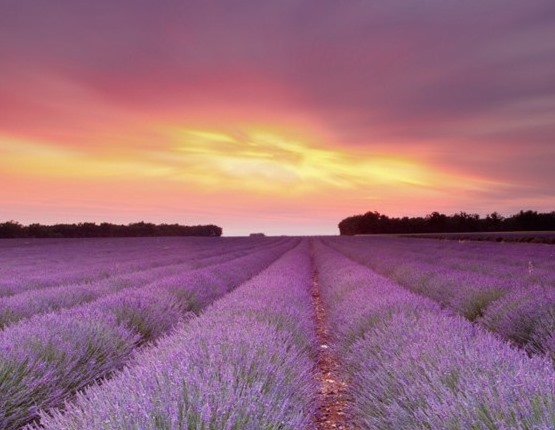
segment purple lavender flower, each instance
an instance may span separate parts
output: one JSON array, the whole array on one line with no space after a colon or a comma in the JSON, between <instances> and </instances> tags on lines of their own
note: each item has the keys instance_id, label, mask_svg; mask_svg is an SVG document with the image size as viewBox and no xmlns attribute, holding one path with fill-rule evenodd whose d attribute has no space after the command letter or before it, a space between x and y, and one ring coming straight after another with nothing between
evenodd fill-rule
<instances>
[{"instance_id":1,"label":"purple lavender flower","mask_svg":"<svg viewBox=\"0 0 555 430\"><path fill-rule=\"evenodd\" d=\"M194 303L203 307L230 291L264 268L298 242L287 240L273 242L259 250L239 256L225 259L219 264L173 276L171 284L164 284L165 280L129 291L123 290L83 305L43 315L37 315L8 327L0 333L0 428L15 429L35 418L38 410L59 406L74 393L87 385L120 369L131 357L137 346L156 339L169 332L189 317L189 303L183 297L200 298ZM204 292L213 288L210 277L202 274L216 273L220 276L218 288L209 294Z\"/></svg>"},{"instance_id":2,"label":"purple lavender flower","mask_svg":"<svg viewBox=\"0 0 555 430\"><path fill-rule=\"evenodd\" d=\"M305 429L311 424L316 390L313 373L312 351L315 344L310 294L311 270L307 247L305 243L283 257L259 275L212 306L201 316L168 337L164 338L156 348L146 350L135 358L135 364L113 379L85 391L64 411L56 411L49 415L43 414L42 423L46 429L156 429L204 428L209 429Z\"/></svg>"},{"instance_id":3,"label":"purple lavender flower","mask_svg":"<svg viewBox=\"0 0 555 430\"><path fill-rule=\"evenodd\" d=\"M514 348L480 327L453 313L440 309L437 303L412 293L327 247L320 244L316 247L316 259L324 303L328 309L330 328L336 335L332 347L342 362L346 380L350 381L349 392L352 404L349 413L356 428L373 429L429 429L433 430L454 429L552 429L555 425L555 374L550 361L542 357L529 358L525 352Z\"/></svg>"}]
</instances>

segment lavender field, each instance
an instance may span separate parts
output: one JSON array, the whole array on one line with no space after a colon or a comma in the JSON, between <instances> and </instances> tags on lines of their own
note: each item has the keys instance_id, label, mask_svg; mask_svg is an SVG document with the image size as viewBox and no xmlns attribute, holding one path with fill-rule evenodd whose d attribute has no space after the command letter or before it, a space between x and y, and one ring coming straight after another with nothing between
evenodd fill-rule
<instances>
[{"instance_id":1,"label":"lavender field","mask_svg":"<svg viewBox=\"0 0 555 430\"><path fill-rule=\"evenodd\" d=\"M153 238L41 240L5 240L0 243L0 428L36 430L221 429L461 429L555 429L555 246L540 244L441 241L430 239L374 237L253 238Z\"/></svg>"}]
</instances>

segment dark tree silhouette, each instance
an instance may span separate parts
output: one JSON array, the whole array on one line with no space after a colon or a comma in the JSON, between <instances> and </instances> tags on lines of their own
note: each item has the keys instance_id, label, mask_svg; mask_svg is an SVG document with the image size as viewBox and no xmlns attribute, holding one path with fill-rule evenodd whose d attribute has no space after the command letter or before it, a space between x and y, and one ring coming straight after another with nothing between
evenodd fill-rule
<instances>
[{"instance_id":1,"label":"dark tree silhouette","mask_svg":"<svg viewBox=\"0 0 555 430\"><path fill-rule=\"evenodd\" d=\"M424 233L456 233L479 232L528 231L555 231L555 211L547 213L541 213L529 210L520 212L507 218L502 217L499 213L494 212L482 218L477 214L469 214L462 211L451 216L435 211L424 217L413 217L391 218L376 211L371 211L361 215L351 216L342 220L338 226L341 235L370 234L383 234L390 233L401 234Z\"/></svg>"},{"instance_id":2,"label":"dark tree silhouette","mask_svg":"<svg viewBox=\"0 0 555 430\"><path fill-rule=\"evenodd\" d=\"M9 221L4 223L0 223L0 238L72 238L107 237L142 237L165 236L208 236L212 237L221 236L223 232L221 227L214 225L207 225L187 226L176 224L162 224L158 225L150 223L141 222L124 225L105 223L98 224L89 222L74 224L59 224L51 225L31 224L28 226L24 226L17 222L13 221Z\"/></svg>"}]
</instances>

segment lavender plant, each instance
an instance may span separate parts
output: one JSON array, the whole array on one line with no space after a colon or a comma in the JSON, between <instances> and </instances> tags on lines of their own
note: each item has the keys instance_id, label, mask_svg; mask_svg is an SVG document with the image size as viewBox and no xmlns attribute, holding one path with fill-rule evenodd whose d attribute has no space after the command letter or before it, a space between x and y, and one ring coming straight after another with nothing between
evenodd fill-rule
<instances>
[{"instance_id":1,"label":"lavender plant","mask_svg":"<svg viewBox=\"0 0 555 430\"><path fill-rule=\"evenodd\" d=\"M329 311L330 325L335 337L333 348L342 360L352 402L350 413L356 428L373 429L487 430L498 429L552 429L555 425L555 373L549 361L542 357L529 358L525 352L511 347L483 329L454 314L440 309L438 304L410 292L326 247L318 245L316 255L323 300Z\"/></svg>"},{"instance_id":2,"label":"lavender plant","mask_svg":"<svg viewBox=\"0 0 555 430\"><path fill-rule=\"evenodd\" d=\"M8 325L37 314L46 313L87 303L118 292L122 290L128 291L156 283L160 283L184 274L193 270L226 262L246 255L251 252L253 247L248 251L233 243L233 247L227 246L215 247L210 251L190 256L186 262L175 263L173 259L171 264L153 266L149 262L149 252L143 256L144 262L139 266L148 268L130 273L116 275L97 281L30 290L8 297L0 297L0 330ZM275 245L272 243L261 246L256 246L253 248L261 251ZM193 298L189 295L189 304L193 303ZM195 309L199 306L195 305Z\"/></svg>"},{"instance_id":3,"label":"lavender plant","mask_svg":"<svg viewBox=\"0 0 555 430\"><path fill-rule=\"evenodd\" d=\"M550 317L553 299L550 292L555 284L555 272L552 264L554 255L552 247L543 245L484 243L457 243L452 241L420 240L387 238L365 239L349 241L339 239L327 240L328 244L351 258L376 270L412 291L429 297L442 305L453 309L472 321L476 321L505 338L525 347L529 350L550 351L544 344L555 329L555 325Z\"/></svg>"},{"instance_id":4,"label":"lavender plant","mask_svg":"<svg viewBox=\"0 0 555 430\"><path fill-rule=\"evenodd\" d=\"M197 301L200 308L208 305L215 295L204 295L203 290L212 288L211 278L202 274L214 272L214 268L208 267L189 275L185 274L177 279L182 283L171 286L155 284L129 291L122 291L85 305L50 314L39 315L11 326L0 333L0 351L5 351L0 360L0 405L3 405L2 428L15 429L37 417L37 410L59 406L77 390L121 368L138 345L154 340L167 333L187 317L188 306L177 291L187 291L190 297L207 297L207 301ZM223 295L266 267L297 242L287 241L261 252L253 253L232 261L221 263L217 273L226 273L227 278L218 285L217 291Z\"/></svg>"},{"instance_id":5,"label":"lavender plant","mask_svg":"<svg viewBox=\"0 0 555 430\"><path fill-rule=\"evenodd\" d=\"M266 238L251 240L244 238L142 238L119 239L67 239L62 241L46 240L31 241L29 245L22 245L18 247L7 246L5 241L0 241L0 297L9 296L30 290L73 284L96 282L109 279L115 276L189 261L194 257L199 258L219 256L214 252L225 253L232 249L249 253L253 247L279 244L284 239Z\"/></svg>"},{"instance_id":6,"label":"lavender plant","mask_svg":"<svg viewBox=\"0 0 555 430\"><path fill-rule=\"evenodd\" d=\"M211 307L200 317L162 341L158 347L138 355L133 366L125 370L117 377L100 385L89 388L64 410L42 415L41 422L45 429L127 429L134 428L147 430L162 429L303 429L311 425L316 388L313 373L312 349L315 341L310 299L311 267L305 243L283 257L259 275Z\"/></svg>"},{"instance_id":7,"label":"lavender plant","mask_svg":"<svg viewBox=\"0 0 555 430\"><path fill-rule=\"evenodd\" d=\"M33 319L0 334L0 429L15 429L35 418L39 408L47 408L60 405L66 397L100 377L106 376L123 365L140 339L138 334L118 323L115 317L105 313L96 311L82 311L74 318L53 314L42 317L38 325Z\"/></svg>"}]
</instances>

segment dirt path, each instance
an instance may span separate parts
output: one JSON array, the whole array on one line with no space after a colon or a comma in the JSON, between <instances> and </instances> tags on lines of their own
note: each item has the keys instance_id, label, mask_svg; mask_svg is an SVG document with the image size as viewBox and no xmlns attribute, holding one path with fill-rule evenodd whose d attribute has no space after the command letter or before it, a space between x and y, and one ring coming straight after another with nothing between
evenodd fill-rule
<instances>
[{"instance_id":1,"label":"dirt path","mask_svg":"<svg viewBox=\"0 0 555 430\"><path fill-rule=\"evenodd\" d=\"M317 360L317 364L319 373L320 387L318 398L319 407L316 416L316 429L321 430L344 430L351 429L346 420L345 413L347 402L346 390L347 386L340 376L340 366L330 347L330 335L327 323L326 313L320 295L320 289L318 279L318 275L315 269L313 276L313 280L311 292L313 304L315 311L316 329L319 346Z\"/></svg>"}]
</instances>

